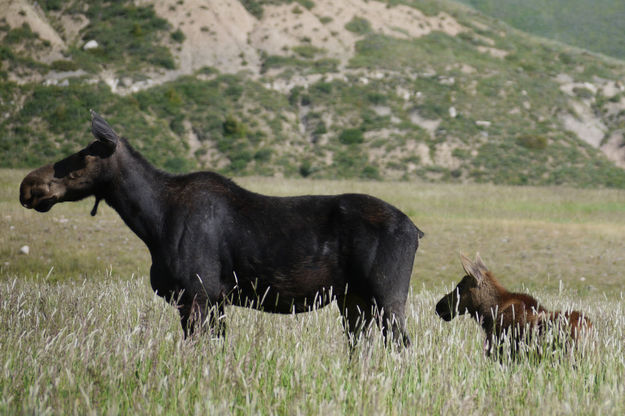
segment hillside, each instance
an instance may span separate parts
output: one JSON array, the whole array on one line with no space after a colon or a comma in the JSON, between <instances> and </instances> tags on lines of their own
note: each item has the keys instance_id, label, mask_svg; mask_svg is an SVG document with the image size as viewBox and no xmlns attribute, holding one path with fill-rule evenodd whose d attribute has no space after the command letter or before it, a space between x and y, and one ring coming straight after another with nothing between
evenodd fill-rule
<instances>
[{"instance_id":1,"label":"hillside","mask_svg":"<svg viewBox=\"0 0 625 416\"><path fill-rule=\"evenodd\" d=\"M625 2L618 0L553 0L549 1L537 0L460 0L461 2L472 6L485 14L504 21L516 28L530 33L559 41L595 52L621 59L625 59L625 26L622 22L625 18Z\"/></svg>"},{"instance_id":2,"label":"hillside","mask_svg":"<svg viewBox=\"0 0 625 416\"><path fill-rule=\"evenodd\" d=\"M75 150L88 141L88 108L96 109L153 162L174 172L204 167L235 175L257 174L332 178L413 179L506 183L625 187L625 63L529 36L451 1L276 0L243 0L67 1L1 0L0 46L0 166L9 167L34 166Z\"/></svg>"}]
</instances>

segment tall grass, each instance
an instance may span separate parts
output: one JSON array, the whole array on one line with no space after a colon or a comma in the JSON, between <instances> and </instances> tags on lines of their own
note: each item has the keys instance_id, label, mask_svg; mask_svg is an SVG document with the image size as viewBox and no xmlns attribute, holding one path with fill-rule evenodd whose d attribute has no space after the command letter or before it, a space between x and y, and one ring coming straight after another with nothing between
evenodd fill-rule
<instances>
[{"instance_id":1,"label":"tall grass","mask_svg":"<svg viewBox=\"0 0 625 416\"><path fill-rule=\"evenodd\" d=\"M0 173L0 317L0 414L453 414L622 414L625 410L624 312L622 239L625 234L625 195L624 191L409 183L285 180L244 177L237 182L255 191L277 195L316 193L367 192L401 207L426 234L417 253L407 308L407 327L414 346L402 351L385 349L376 328L372 337L350 355L335 305L304 315L279 316L233 307L226 308L227 338L218 340L206 336L184 341L176 310L151 293L148 252L111 209L102 205L96 218L88 216L92 201L58 205L45 215L21 208L17 199L19 182L25 171L5 170ZM572 354L558 349L542 358L499 362L483 357L481 328L466 315L447 323L435 316L434 304L463 274L456 254L461 251L471 255L478 251L501 282L510 290L531 292L549 310L576 309L585 312L594 323L594 330ZM23 243L31 246L30 255L18 254Z\"/></svg>"},{"instance_id":2,"label":"tall grass","mask_svg":"<svg viewBox=\"0 0 625 416\"><path fill-rule=\"evenodd\" d=\"M483 357L481 330L469 317L446 323L436 317L432 309L440 293L429 289L412 292L408 304L408 329L413 339L413 347L405 351L388 351L375 336L350 357L335 306L298 316L277 316L235 308L227 309L228 336L221 341L202 337L184 342L174 309L151 293L147 279L70 282L49 284L17 279L0 282L0 325L3 336L0 340L0 413L11 414L291 414L506 414L621 414L625 409L624 380L625 371L622 299L611 301L599 298L579 300L566 291L561 294L538 293L545 303L556 306L581 306L594 318L595 331L573 355L558 351L540 361L499 362Z\"/></svg>"}]
</instances>

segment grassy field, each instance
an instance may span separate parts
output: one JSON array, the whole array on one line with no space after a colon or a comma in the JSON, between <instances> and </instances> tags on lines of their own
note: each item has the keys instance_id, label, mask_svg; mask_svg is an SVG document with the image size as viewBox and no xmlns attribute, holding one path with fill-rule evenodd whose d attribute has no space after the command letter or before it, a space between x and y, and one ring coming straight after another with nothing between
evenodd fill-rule
<instances>
[{"instance_id":1,"label":"grassy field","mask_svg":"<svg viewBox=\"0 0 625 416\"><path fill-rule=\"evenodd\" d=\"M299 316L277 316L236 308L227 309L228 336L222 340L200 338L184 342L175 310L151 292L148 278L149 260L147 251L110 208L102 206L97 217L89 217L92 200L55 206L47 215L20 208L17 189L24 171L1 170L0 175L0 395L0 413L5 414L391 414L623 414L625 410L625 384L623 290L625 262L622 245L625 234L625 192L617 190L594 190L415 183L287 180L244 177L237 182L255 191L279 195L314 193L368 192L402 208L426 234L417 255L407 310L407 324L414 346L406 351L388 351L376 339L349 355L336 306ZM482 356L482 330L467 316L445 323L434 314L434 303L462 277L458 253L474 254L477 250L508 289L530 291L549 309L581 309L593 320L596 330L571 354L556 350L541 361L495 362ZM23 245L31 247L28 256L18 252Z\"/></svg>"}]
</instances>

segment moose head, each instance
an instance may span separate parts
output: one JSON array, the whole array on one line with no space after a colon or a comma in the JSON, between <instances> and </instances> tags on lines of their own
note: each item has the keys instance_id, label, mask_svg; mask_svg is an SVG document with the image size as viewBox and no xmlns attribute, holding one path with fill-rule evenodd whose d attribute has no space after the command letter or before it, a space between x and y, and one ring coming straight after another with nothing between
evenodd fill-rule
<instances>
[{"instance_id":1,"label":"moose head","mask_svg":"<svg viewBox=\"0 0 625 416\"><path fill-rule=\"evenodd\" d=\"M461 254L461 263L466 274L452 291L443 297L436 305L436 312L444 321L449 321L459 314L461 315L468 312L472 315L479 311L482 305L489 305L494 303L493 297L496 291L493 284L493 280L488 269L477 253L475 262Z\"/></svg>"},{"instance_id":2,"label":"moose head","mask_svg":"<svg viewBox=\"0 0 625 416\"><path fill-rule=\"evenodd\" d=\"M102 184L106 182L111 171L112 157L117 147L119 140L118 136L103 118L91 109L92 123L92 133L96 139L85 148L74 154L58 162L41 167L29 173L23 180L20 186L20 202L24 207L42 212L48 212L53 205L59 202L80 200L92 195L96 196L96 202L91 214L95 215L97 211L97 205L101 198L98 191Z\"/></svg>"}]
</instances>

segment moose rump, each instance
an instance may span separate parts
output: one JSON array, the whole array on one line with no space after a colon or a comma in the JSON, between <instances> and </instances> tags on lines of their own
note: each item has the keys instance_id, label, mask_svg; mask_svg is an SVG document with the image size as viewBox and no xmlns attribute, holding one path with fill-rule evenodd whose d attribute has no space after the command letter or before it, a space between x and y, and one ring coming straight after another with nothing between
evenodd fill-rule
<instances>
[{"instance_id":1,"label":"moose rump","mask_svg":"<svg viewBox=\"0 0 625 416\"><path fill-rule=\"evenodd\" d=\"M60 161L33 171L24 178L20 188L20 200L24 207L46 212L59 202L78 200L92 195L96 197L92 215L96 215L98 203L102 200L115 209L124 221L144 242L150 251L152 262L150 273L152 288L167 300L176 302L185 335L191 334L198 325L222 334L225 329L223 318L225 305L234 304L276 313L305 312L336 300L350 339L373 320L396 342L408 345L404 312L414 258L422 233L404 213L387 203L370 195L352 194L324 196L275 197L261 195L242 188L230 180L214 172L199 172L182 175L173 175L156 169L135 150L126 139L119 137L100 115L92 112L92 132L96 140L84 149Z\"/></svg>"}]
</instances>

